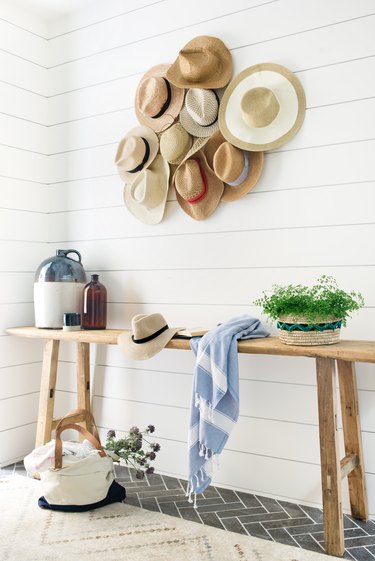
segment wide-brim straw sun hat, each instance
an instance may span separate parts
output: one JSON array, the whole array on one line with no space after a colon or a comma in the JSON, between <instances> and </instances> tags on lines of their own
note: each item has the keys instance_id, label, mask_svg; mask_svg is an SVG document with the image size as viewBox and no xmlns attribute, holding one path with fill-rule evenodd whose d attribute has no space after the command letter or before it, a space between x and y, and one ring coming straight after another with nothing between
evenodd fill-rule
<instances>
[{"instance_id":1,"label":"wide-brim straw sun hat","mask_svg":"<svg viewBox=\"0 0 375 561\"><path fill-rule=\"evenodd\" d=\"M135 97L135 113L140 123L149 127L156 132L160 132L166 129L172 125L178 117L184 100L185 90L170 83L166 76L166 72L170 68L171 64L160 64L152 68L143 76L138 85Z\"/></svg>"},{"instance_id":2,"label":"wide-brim straw sun hat","mask_svg":"<svg viewBox=\"0 0 375 561\"><path fill-rule=\"evenodd\" d=\"M245 150L254 151L266 151L279 147L291 139L299 130L304 120L306 105L306 100L303 86L296 76L288 69L283 66L272 63L262 63L249 67L236 76L226 89L219 108L219 123L221 132L230 143Z\"/></svg>"},{"instance_id":3,"label":"wide-brim straw sun hat","mask_svg":"<svg viewBox=\"0 0 375 561\"><path fill-rule=\"evenodd\" d=\"M130 130L124 138L120 141L115 158L115 162L121 179L126 183L132 182L139 173L150 165L156 156L159 148L159 141L155 132L150 128L146 126L138 126Z\"/></svg>"},{"instance_id":4,"label":"wide-brim straw sun hat","mask_svg":"<svg viewBox=\"0 0 375 561\"><path fill-rule=\"evenodd\" d=\"M148 315L141 314L132 317L132 331L123 333L118 338L117 343L127 357L134 360L145 360L152 357L162 350L177 332L184 328L180 327L169 328L165 318L159 313L155 313Z\"/></svg>"},{"instance_id":5,"label":"wide-brim straw sun hat","mask_svg":"<svg viewBox=\"0 0 375 561\"><path fill-rule=\"evenodd\" d=\"M194 156L185 160L177 169L174 176L174 184L176 191L177 201L185 213L196 220L203 220L212 214L216 209L220 201L224 188L224 184L215 174L208 164L203 149L194 154Z\"/></svg>"},{"instance_id":6,"label":"wide-brim straw sun hat","mask_svg":"<svg viewBox=\"0 0 375 561\"><path fill-rule=\"evenodd\" d=\"M128 209L137 219L146 224L156 224L160 223L163 217L165 209L169 185L169 165L159 153L149 167L142 171L131 184L125 185L124 190L124 200Z\"/></svg>"},{"instance_id":7,"label":"wide-brim straw sun hat","mask_svg":"<svg viewBox=\"0 0 375 561\"><path fill-rule=\"evenodd\" d=\"M220 101L224 93L224 88L215 90L210 89L193 88L188 90L185 97L185 101L180 113L180 123L190 134L196 137L209 137L219 129L219 113Z\"/></svg>"},{"instance_id":8,"label":"wide-brim straw sun hat","mask_svg":"<svg viewBox=\"0 0 375 561\"><path fill-rule=\"evenodd\" d=\"M261 176L264 163L264 152L251 152L240 149L229 143L223 136L219 130L208 141L204 148L208 164L214 171L216 176L224 182L224 191L221 200L225 202L231 202L237 200L247 194L256 184Z\"/></svg>"},{"instance_id":9,"label":"wide-brim straw sun hat","mask_svg":"<svg viewBox=\"0 0 375 561\"><path fill-rule=\"evenodd\" d=\"M184 46L180 51L176 59L167 72L167 79L172 83L181 88L204 88L208 89L217 88L221 88L227 85L232 75L233 67L233 63L231 53L222 41L216 37L203 35L195 37Z\"/></svg>"}]
</instances>

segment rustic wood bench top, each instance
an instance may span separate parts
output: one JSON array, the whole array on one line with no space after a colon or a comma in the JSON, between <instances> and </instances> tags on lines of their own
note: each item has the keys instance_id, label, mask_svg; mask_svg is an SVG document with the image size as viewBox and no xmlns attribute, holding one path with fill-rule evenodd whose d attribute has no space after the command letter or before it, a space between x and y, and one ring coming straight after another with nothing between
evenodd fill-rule
<instances>
[{"instance_id":1,"label":"rustic wood bench top","mask_svg":"<svg viewBox=\"0 0 375 561\"><path fill-rule=\"evenodd\" d=\"M275 337L238 341L238 353L307 357L315 358L316 364L322 488L324 524L325 549L328 554L340 556L344 554L344 535L341 491L341 479L348 477L351 512L353 517L363 520L368 520L367 493L365 483L364 467L355 368L355 362L375 363L375 341L357 340L344 340L332 345L306 347L284 345ZM116 345L119 335L127 330L116 329L68 331L30 327L15 327L6 330L8 334L45 340L37 428L36 447L48 441L59 420L53 418L59 346L60 341L75 342L77 350L77 407L90 410L90 344ZM345 450L345 455L340 461L337 422L336 390L336 371L338 376ZM189 339L174 338L166 346L171 349L190 350ZM85 420L77 415L76 423Z\"/></svg>"}]
</instances>

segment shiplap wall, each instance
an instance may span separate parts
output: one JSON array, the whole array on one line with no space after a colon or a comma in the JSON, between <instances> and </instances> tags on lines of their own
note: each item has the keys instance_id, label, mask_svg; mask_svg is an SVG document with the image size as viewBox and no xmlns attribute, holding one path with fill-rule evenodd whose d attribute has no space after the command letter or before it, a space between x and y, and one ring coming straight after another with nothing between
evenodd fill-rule
<instances>
[{"instance_id":1,"label":"shiplap wall","mask_svg":"<svg viewBox=\"0 0 375 561\"><path fill-rule=\"evenodd\" d=\"M0 466L21 458L34 442L40 377L42 348L39 342L23 341L7 336L3 330L10 325L33 324L33 281L36 265L45 257L48 250L48 226L47 147L46 109L47 97L47 57L46 24L32 14L17 10L11 2L1 1L0 6L0 252L1 256L0 271Z\"/></svg>"},{"instance_id":2,"label":"shiplap wall","mask_svg":"<svg viewBox=\"0 0 375 561\"><path fill-rule=\"evenodd\" d=\"M194 0L184 5L169 0L133 4L130 12L123 2L113 0L52 22L48 44L48 133L49 255L58 247L74 247L82 253L86 272L98 272L109 293L109 327L129 327L133 314L161 312L171 326L205 325L209 327L242 313L261 314L251 302L273 283L312 282L320 273L333 274L344 288L363 291L367 307L354 317L342 334L346 338L375 338L374 290L375 268L373 237L375 229L374 165L375 17L372 0L305 1L302 9L300 0L205 2ZM158 226L147 226L135 220L122 203L123 186L112 163L118 141L136 122L133 107L134 92L142 74L155 64L173 61L181 47L191 38L204 33L220 37L232 51L235 73L257 62L275 62L289 67L301 79L307 94L306 120L299 134L286 145L266 156L264 174L255 189L238 203L221 204L213 216L202 222L195 222L181 211L172 192L169 196L164 221ZM215 484L310 504L321 504L320 471L314 362L308 359L240 356L241 416L215 472ZM93 409L103 434L112 427L120 433L133 425L155 423L161 448L156 469L169 474L186 477L186 441L194 360L190 352L164 351L145 363L129 362L117 347L98 347L92 355ZM358 365L358 379L370 509L375 514L375 368L371 365ZM56 408L60 414L75 404L74 361L70 348L63 348Z\"/></svg>"}]
</instances>

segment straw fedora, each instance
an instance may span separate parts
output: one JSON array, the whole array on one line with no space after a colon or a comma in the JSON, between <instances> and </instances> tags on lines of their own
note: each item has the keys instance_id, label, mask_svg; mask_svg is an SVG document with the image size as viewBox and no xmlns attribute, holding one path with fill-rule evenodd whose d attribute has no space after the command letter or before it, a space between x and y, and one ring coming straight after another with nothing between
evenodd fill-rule
<instances>
[{"instance_id":1,"label":"straw fedora","mask_svg":"<svg viewBox=\"0 0 375 561\"><path fill-rule=\"evenodd\" d=\"M233 65L231 53L220 39L210 36L197 36L186 44L179 54L177 58L167 72L167 79L175 85L181 88L220 88L226 86L232 76Z\"/></svg>"},{"instance_id":2,"label":"straw fedora","mask_svg":"<svg viewBox=\"0 0 375 561\"><path fill-rule=\"evenodd\" d=\"M170 328L162 315L158 313L148 315L137 315L132 318L132 332L126 332L119 335L117 342L124 353L128 358L135 360L145 360L151 358L164 348L176 333L182 329L182 327Z\"/></svg>"},{"instance_id":3,"label":"straw fedora","mask_svg":"<svg viewBox=\"0 0 375 561\"><path fill-rule=\"evenodd\" d=\"M187 91L184 104L180 114L180 122L185 129L191 134L197 137L209 137L219 129L219 121L218 121L220 101L224 93L224 88L216 90L208 89L192 88Z\"/></svg>"},{"instance_id":4,"label":"straw fedora","mask_svg":"<svg viewBox=\"0 0 375 561\"><path fill-rule=\"evenodd\" d=\"M160 135L159 139L160 145L160 153L167 162L171 164L179 164L192 147L194 139L183 127L178 121Z\"/></svg>"},{"instance_id":5,"label":"straw fedora","mask_svg":"<svg viewBox=\"0 0 375 561\"><path fill-rule=\"evenodd\" d=\"M135 98L135 112L140 124L148 126L156 132L164 130L173 124L178 116L184 101L184 89L178 87L170 83L166 77L166 72L170 68L171 64L160 64L152 68L142 77L137 88Z\"/></svg>"},{"instance_id":6,"label":"straw fedora","mask_svg":"<svg viewBox=\"0 0 375 561\"><path fill-rule=\"evenodd\" d=\"M219 130L209 140L205 146L204 150L208 164L214 171L216 176L224 182L224 191L221 200L225 202L229 202L237 200L245 195L255 186L261 175L264 163L264 152L250 152L239 149L226 141Z\"/></svg>"},{"instance_id":7,"label":"straw fedora","mask_svg":"<svg viewBox=\"0 0 375 561\"><path fill-rule=\"evenodd\" d=\"M158 137L153 130L146 126L138 126L129 131L125 137L120 141L115 158L115 163L117 166L120 177L127 183L132 182L141 171L149 166L155 157L158 151L159 145Z\"/></svg>"},{"instance_id":8,"label":"straw fedora","mask_svg":"<svg viewBox=\"0 0 375 561\"><path fill-rule=\"evenodd\" d=\"M301 83L291 71L281 65L270 63L263 63L249 67L242 72L228 85L220 105L219 114L219 123L221 132L228 141L239 148L252 151L264 151L273 149L282 145L292 138L300 128L304 119L306 106L305 94Z\"/></svg>"},{"instance_id":9,"label":"straw fedora","mask_svg":"<svg viewBox=\"0 0 375 561\"><path fill-rule=\"evenodd\" d=\"M203 150L200 150L192 157L185 160L177 169L174 176L174 182L177 200L183 210L190 216L196 220L203 220L212 214L219 204L224 188L222 181L218 178L208 164Z\"/></svg>"},{"instance_id":10,"label":"straw fedora","mask_svg":"<svg viewBox=\"0 0 375 561\"><path fill-rule=\"evenodd\" d=\"M140 173L131 184L125 185L124 190L124 200L128 209L137 219L146 224L155 224L160 223L163 217L166 204L167 196L169 185L169 165L161 155L157 155L151 165Z\"/></svg>"}]
</instances>

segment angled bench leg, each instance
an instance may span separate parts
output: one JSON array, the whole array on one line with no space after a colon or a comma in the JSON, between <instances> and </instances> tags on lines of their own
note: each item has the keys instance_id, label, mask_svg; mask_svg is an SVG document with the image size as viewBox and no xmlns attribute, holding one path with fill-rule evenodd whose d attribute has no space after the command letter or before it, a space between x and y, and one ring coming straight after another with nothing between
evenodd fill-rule
<instances>
[{"instance_id":1,"label":"angled bench leg","mask_svg":"<svg viewBox=\"0 0 375 561\"><path fill-rule=\"evenodd\" d=\"M59 340L47 340L44 345L43 362L41 379L39 403L37 427L35 447L40 446L51 440L51 435L53 420L53 416L58 360L59 344Z\"/></svg>"},{"instance_id":2,"label":"angled bench leg","mask_svg":"<svg viewBox=\"0 0 375 561\"><path fill-rule=\"evenodd\" d=\"M364 464L360 423L356 380L355 367L355 363L341 360L337 360L343 428L345 448L345 456L344 460L351 461L353 466L351 471L347 474L348 480L350 503L352 516L355 518L368 521L368 510L366 486L365 481Z\"/></svg>"},{"instance_id":3,"label":"angled bench leg","mask_svg":"<svg viewBox=\"0 0 375 561\"><path fill-rule=\"evenodd\" d=\"M78 408L86 409L91 413L90 396L90 347L89 343L84 343L78 342L77 345L77 404ZM92 427L85 427L90 431ZM86 425L86 421L80 424Z\"/></svg>"},{"instance_id":4,"label":"angled bench leg","mask_svg":"<svg viewBox=\"0 0 375 561\"><path fill-rule=\"evenodd\" d=\"M334 359L317 358L316 363L319 422L321 464L321 473L324 523L325 552L331 555L342 556L344 552L344 541L341 487L341 473L337 427L335 368Z\"/></svg>"}]
</instances>

